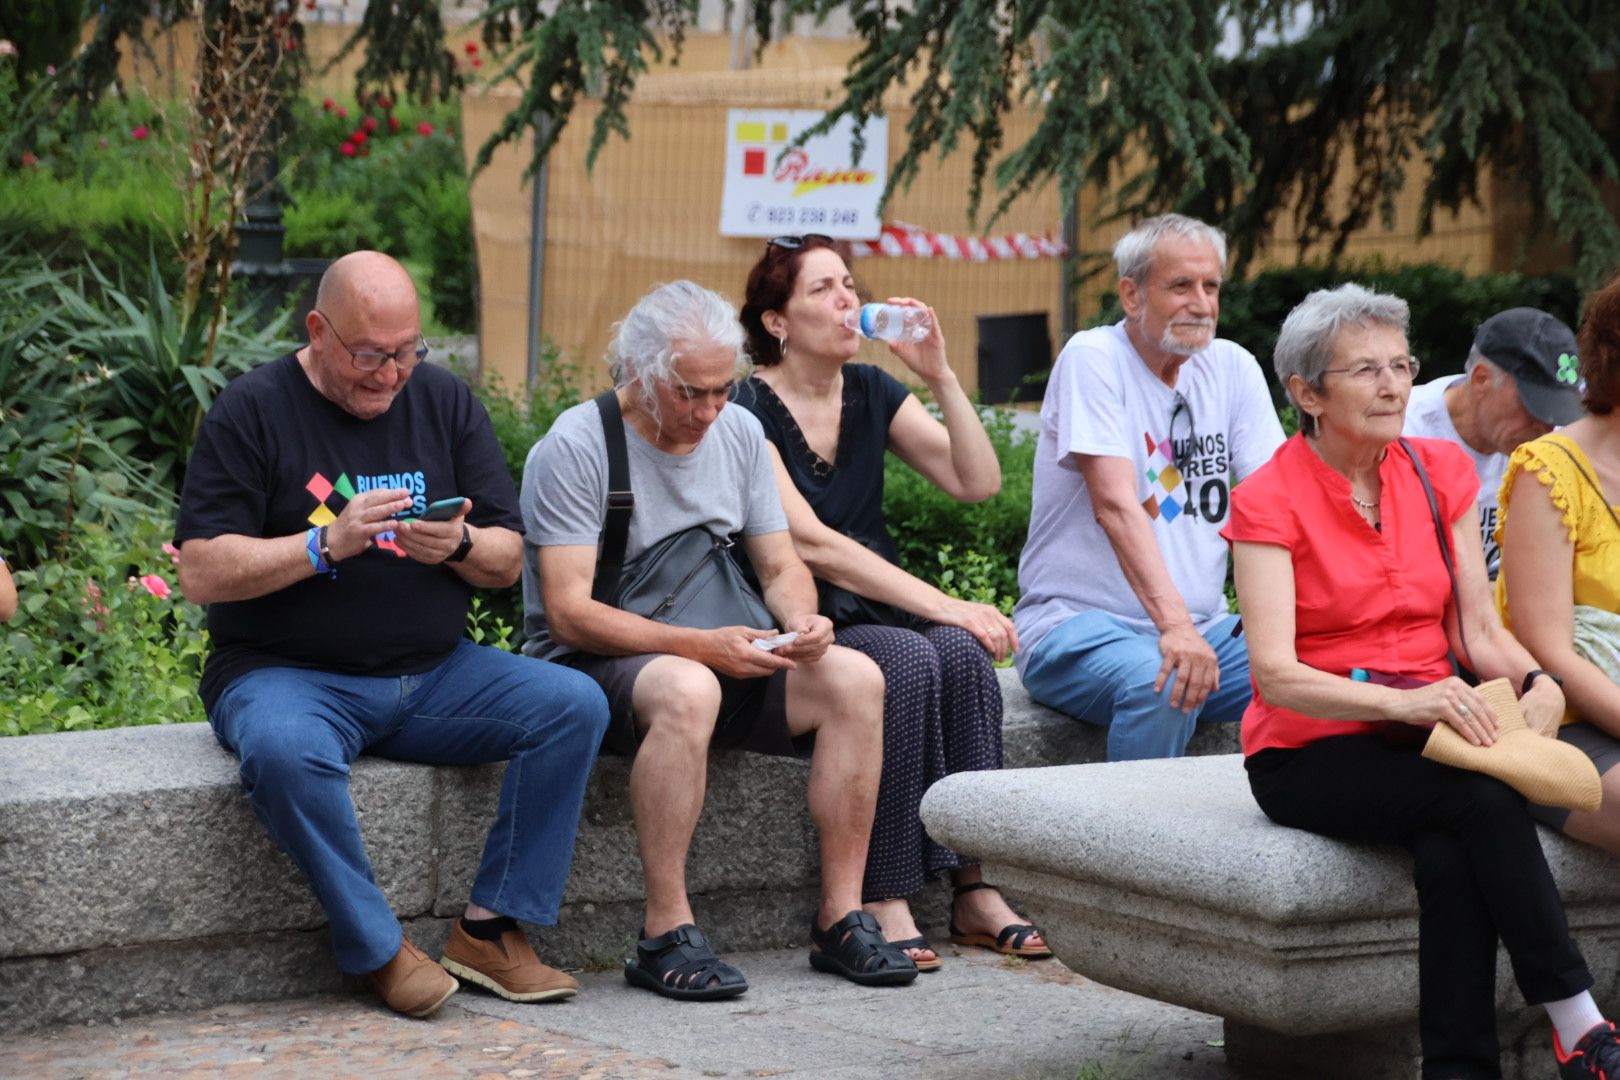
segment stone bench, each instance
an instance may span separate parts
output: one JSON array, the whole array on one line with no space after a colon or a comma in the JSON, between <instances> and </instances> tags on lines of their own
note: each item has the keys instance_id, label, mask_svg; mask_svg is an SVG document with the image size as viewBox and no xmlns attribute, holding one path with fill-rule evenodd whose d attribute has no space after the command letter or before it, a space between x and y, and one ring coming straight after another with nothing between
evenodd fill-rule
<instances>
[{"instance_id":1,"label":"stone bench","mask_svg":"<svg viewBox=\"0 0 1620 1080\"><path fill-rule=\"evenodd\" d=\"M1066 966L1101 983L1223 1017L1227 1059L1243 1076L1369 1080L1416 1077L1417 905L1409 858L1399 848L1346 844L1270 823L1252 799L1239 754L1181 760L1080 765L952 776L930 788L921 813L932 837L983 860L986 875L1016 893ZM1620 869L1613 857L1543 829L1543 846L1567 904L1568 918L1596 979L1594 993L1611 1014L1620 1004ZM1506 1076L1538 1079L1551 1073L1550 1042L1542 1011L1523 1008L1504 955L1497 966Z\"/></svg>"},{"instance_id":2,"label":"stone bench","mask_svg":"<svg viewBox=\"0 0 1620 1080\"><path fill-rule=\"evenodd\" d=\"M314 992L344 986L327 950L324 916L290 861L274 847L244 801L233 758L217 746L205 724L0 739L0 1029ZM707 801L688 862L695 914L721 949L756 949L802 943L816 902L817 841L806 810L807 762L723 753L711 762ZM435 953L466 898L494 809L503 767L432 768L361 757L352 770L352 792L377 879L415 940ZM628 762L605 756L590 781L560 924L542 931L547 959L573 967L614 963L629 952L639 925L643 885L626 791ZM1011 670L1004 670L1005 740L1009 768L1102 758L1104 734L1032 703ZM1193 752L1226 752L1236 745L1232 724L1199 732ZM945 909L942 892L918 905L920 918Z\"/></svg>"}]
</instances>

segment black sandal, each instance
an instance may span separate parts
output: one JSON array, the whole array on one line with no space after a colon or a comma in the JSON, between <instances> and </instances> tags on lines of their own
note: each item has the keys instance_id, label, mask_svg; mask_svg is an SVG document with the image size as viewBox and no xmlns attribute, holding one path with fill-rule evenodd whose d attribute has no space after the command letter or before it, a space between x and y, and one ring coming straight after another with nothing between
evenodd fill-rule
<instances>
[{"instance_id":1,"label":"black sandal","mask_svg":"<svg viewBox=\"0 0 1620 1080\"><path fill-rule=\"evenodd\" d=\"M694 924L683 924L656 938L644 938L638 942L635 956L626 960L624 970L626 981L675 1000L716 1000L738 996L748 989L747 980L737 969L719 960L701 931Z\"/></svg>"},{"instance_id":2,"label":"black sandal","mask_svg":"<svg viewBox=\"0 0 1620 1080\"><path fill-rule=\"evenodd\" d=\"M903 985L912 982L918 975L918 966L902 949L884 938L880 926L869 913L856 909L825 930L820 929L813 919L811 930L812 948L809 955L811 966L819 971L837 974L860 985L869 986Z\"/></svg>"},{"instance_id":3,"label":"black sandal","mask_svg":"<svg viewBox=\"0 0 1620 1080\"><path fill-rule=\"evenodd\" d=\"M983 933L965 934L958 928L954 916L954 900L965 893L995 887L988 883L980 881L954 887L949 924L949 939L953 944L986 948L1003 955L1017 956L1026 959L1044 959L1053 956L1052 950L1044 945L1032 946L1026 943L1039 932L1031 923L1011 923L1004 927L995 936Z\"/></svg>"},{"instance_id":4,"label":"black sandal","mask_svg":"<svg viewBox=\"0 0 1620 1080\"><path fill-rule=\"evenodd\" d=\"M909 953L910 950L927 951L935 954L933 960L923 960L911 957L919 972L929 972L939 970L943 965L943 960L941 956L924 935L919 934L913 938L889 942L896 948Z\"/></svg>"}]
</instances>

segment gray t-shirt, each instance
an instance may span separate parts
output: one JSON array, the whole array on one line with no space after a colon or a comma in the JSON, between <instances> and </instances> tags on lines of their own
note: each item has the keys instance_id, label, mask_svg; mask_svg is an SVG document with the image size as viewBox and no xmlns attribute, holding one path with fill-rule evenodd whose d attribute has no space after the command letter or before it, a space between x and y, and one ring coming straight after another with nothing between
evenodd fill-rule
<instances>
[{"instance_id":1,"label":"gray t-shirt","mask_svg":"<svg viewBox=\"0 0 1620 1080\"><path fill-rule=\"evenodd\" d=\"M663 538L697 525L719 535L759 535L788 529L776 484L775 473L759 421L745 409L727 405L693 451L680 456L655 449L626 422L625 431L631 484L635 497L625 553L627 563ZM519 498L526 531L523 576L525 654L549 660L576 651L551 640L544 615L538 571L539 547L597 545L605 522L608 466L599 410L592 400L565 411L527 456Z\"/></svg>"}]
</instances>

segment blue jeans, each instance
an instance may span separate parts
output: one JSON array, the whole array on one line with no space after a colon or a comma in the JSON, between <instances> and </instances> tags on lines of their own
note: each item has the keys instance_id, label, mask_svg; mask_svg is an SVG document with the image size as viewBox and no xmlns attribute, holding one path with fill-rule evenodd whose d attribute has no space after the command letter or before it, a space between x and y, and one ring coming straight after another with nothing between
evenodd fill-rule
<instances>
[{"instance_id":1,"label":"blue jeans","mask_svg":"<svg viewBox=\"0 0 1620 1080\"><path fill-rule=\"evenodd\" d=\"M1239 720L1252 695L1244 637L1233 635L1238 619L1231 615L1214 624L1203 636L1212 647L1219 663L1219 687L1198 710L1184 711L1171 707L1174 673L1157 695L1152 688L1163 661L1157 632L1137 630L1105 612L1089 611L1071 617L1040 639L1025 664L1022 681L1033 699L1086 722L1108 728L1108 761L1121 761L1182 756L1199 720L1224 723Z\"/></svg>"},{"instance_id":2,"label":"blue jeans","mask_svg":"<svg viewBox=\"0 0 1620 1080\"><path fill-rule=\"evenodd\" d=\"M399 677L355 676L284 667L255 670L232 681L209 715L218 741L238 756L242 781L253 809L278 845L294 859L327 914L338 965L348 973L370 972L385 965L400 948L402 928L372 875L348 789L349 766L362 751L401 761L456 765L508 761L496 814L470 896L474 904L542 926L555 923L570 864L585 785L609 716L605 699L593 681L577 671L463 641L441 665L423 674Z\"/></svg>"}]
</instances>

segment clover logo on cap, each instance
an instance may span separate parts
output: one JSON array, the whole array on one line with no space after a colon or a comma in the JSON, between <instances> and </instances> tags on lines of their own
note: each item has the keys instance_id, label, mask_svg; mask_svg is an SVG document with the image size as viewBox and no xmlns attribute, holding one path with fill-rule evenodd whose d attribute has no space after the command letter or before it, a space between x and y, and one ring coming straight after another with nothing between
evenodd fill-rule
<instances>
[{"instance_id":1,"label":"clover logo on cap","mask_svg":"<svg viewBox=\"0 0 1620 1080\"><path fill-rule=\"evenodd\" d=\"M1555 378L1561 383L1568 385L1574 385L1579 381L1578 360L1576 356L1568 353L1561 353L1557 359L1557 370Z\"/></svg>"}]
</instances>

